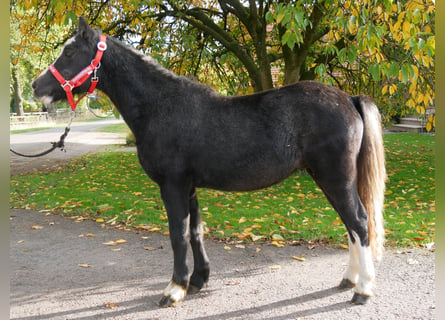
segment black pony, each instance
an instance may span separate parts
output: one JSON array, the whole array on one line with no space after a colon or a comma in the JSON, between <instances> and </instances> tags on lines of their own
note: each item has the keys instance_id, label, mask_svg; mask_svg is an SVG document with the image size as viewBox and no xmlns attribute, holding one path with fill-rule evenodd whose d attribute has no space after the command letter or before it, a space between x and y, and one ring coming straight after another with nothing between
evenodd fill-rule
<instances>
[{"instance_id":1,"label":"black pony","mask_svg":"<svg viewBox=\"0 0 445 320\"><path fill-rule=\"evenodd\" d=\"M230 97L221 96L210 88L176 75L160 66L157 62L113 38L107 37L102 59L94 74L100 79L96 87L109 96L135 135L140 163L150 178L158 184L167 211L171 243L174 254L174 269L172 279L164 291L160 306L168 306L184 299L186 294L200 290L209 279L209 261L203 245L203 232L196 188L211 188L223 190L246 191L267 187L284 179L298 169L306 170L320 187L345 224L349 235L350 262L341 282L340 288L356 288L352 302L363 305L372 294L374 276L373 257L378 259L382 256L384 233L382 211L386 175L380 118L377 107L367 96L352 97L333 87L315 82L303 82L251 95ZM90 28L84 19L80 18L77 31L65 44L53 66L66 79L71 79L91 62L95 56L101 32ZM51 71L45 70L32 84L34 95L45 103L66 99L66 93ZM195 258L191 277L185 260L189 241ZM85 83L74 89L73 93L82 93L87 91L91 81L87 79Z\"/></svg>"}]
</instances>

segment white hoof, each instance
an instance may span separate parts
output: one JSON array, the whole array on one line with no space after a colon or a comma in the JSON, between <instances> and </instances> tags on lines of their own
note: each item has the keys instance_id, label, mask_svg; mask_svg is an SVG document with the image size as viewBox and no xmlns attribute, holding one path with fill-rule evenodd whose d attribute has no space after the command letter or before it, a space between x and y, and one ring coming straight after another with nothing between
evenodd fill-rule
<instances>
[{"instance_id":1,"label":"white hoof","mask_svg":"<svg viewBox=\"0 0 445 320\"><path fill-rule=\"evenodd\" d=\"M163 292L163 296L158 304L162 307L176 306L175 305L175 304L184 300L187 293L187 288L175 283L174 281L170 281L170 282Z\"/></svg>"}]
</instances>

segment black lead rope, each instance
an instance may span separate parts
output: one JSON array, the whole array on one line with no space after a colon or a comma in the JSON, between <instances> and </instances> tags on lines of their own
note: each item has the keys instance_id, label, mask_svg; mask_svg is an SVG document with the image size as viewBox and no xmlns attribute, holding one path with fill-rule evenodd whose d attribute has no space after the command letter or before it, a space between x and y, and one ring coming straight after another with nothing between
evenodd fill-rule
<instances>
[{"instance_id":1,"label":"black lead rope","mask_svg":"<svg viewBox=\"0 0 445 320\"><path fill-rule=\"evenodd\" d=\"M10 149L11 152L19 156L32 158L33 157L38 157L43 156L51 152L57 148L61 148L61 151L65 150L64 147L64 141L70 130L69 126L65 127L65 131L61 136L58 142L51 142L52 146L51 148L47 150L37 154L27 155L29 154L23 154L19 152L15 151L11 148Z\"/></svg>"},{"instance_id":2,"label":"black lead rope","mask_svg":"<svg viewBox=\"0 0 445 320\"><path fill-rule=\"evenodd\" d=\"M51 152L57 148L61 148L61 151L67 151L64 147L64 141L70 130L70 127L73 119L75 115L75 111L72 111L66 127L65 126L65 131L60 137L59 141L57 142L49 142L53 145L52 146L51 148L47 150L37 154L27 155L29 154L23 154L19 152L15 151L11 148L10 149L11 152L19 156L32 158L34 157L38 157L43 156Z\"/></svg>"}]
</instances>

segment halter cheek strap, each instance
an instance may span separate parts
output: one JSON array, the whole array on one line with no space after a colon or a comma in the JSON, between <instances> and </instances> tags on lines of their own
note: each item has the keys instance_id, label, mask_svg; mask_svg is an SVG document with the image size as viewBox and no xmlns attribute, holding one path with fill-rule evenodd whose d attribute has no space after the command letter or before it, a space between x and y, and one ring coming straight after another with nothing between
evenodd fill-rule
<instances>
[{"instance_id":1,"label":"halter cheek strap","mask_svg":"<svg viewBox=\"0 0 445 320\"><path fill-rule=\"evenodd\" d=\"M93 93L99 80L96 74L97 71L100 67L100 62L102 58L104 52L107 48L106 39L106 35L101 35L100 41L97 44L97 49L96 55L91 64L86 67L70 80L65 80L52 63L49 67L50 71L59 82L65 91L70 105L72 110L74 111L77 105L83 97L84 98L87 94ZM83 94L75 103L72 91L73 89L82 85L91 75L92 73L93 75L90 86L87 93Z\"/></svg>"}]
</instances>

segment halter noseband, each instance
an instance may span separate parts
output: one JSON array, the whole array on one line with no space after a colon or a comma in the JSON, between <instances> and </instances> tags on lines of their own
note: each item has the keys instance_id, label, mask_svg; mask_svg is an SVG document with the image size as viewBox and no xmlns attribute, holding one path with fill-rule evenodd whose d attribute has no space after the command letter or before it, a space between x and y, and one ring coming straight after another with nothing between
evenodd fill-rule
<instances>
[{"instance_id":1,"label":"halter noseband","mask_svg":"<svg viewBox=\"0 0 445 320\"><path fill-rule=\"evenodd\" d=\"M97 44L98 49L95 57L91 64L85 68L69 81L64 79L63 77L52 64L48 67L50 71L59 82L66 93L69 103L73 112L80 100L88 94L93 93L99 80L96 74L97 71L100 67L100 61L102 58L104 52L107 48L106 39L106 35L101 35L100 40ZM94 71L94 74L91 80L91 84L87 92L78 99L76 103L74 100L72 90L77 87L81 86L90 76Z\"/></svg>"}]
</instances>

